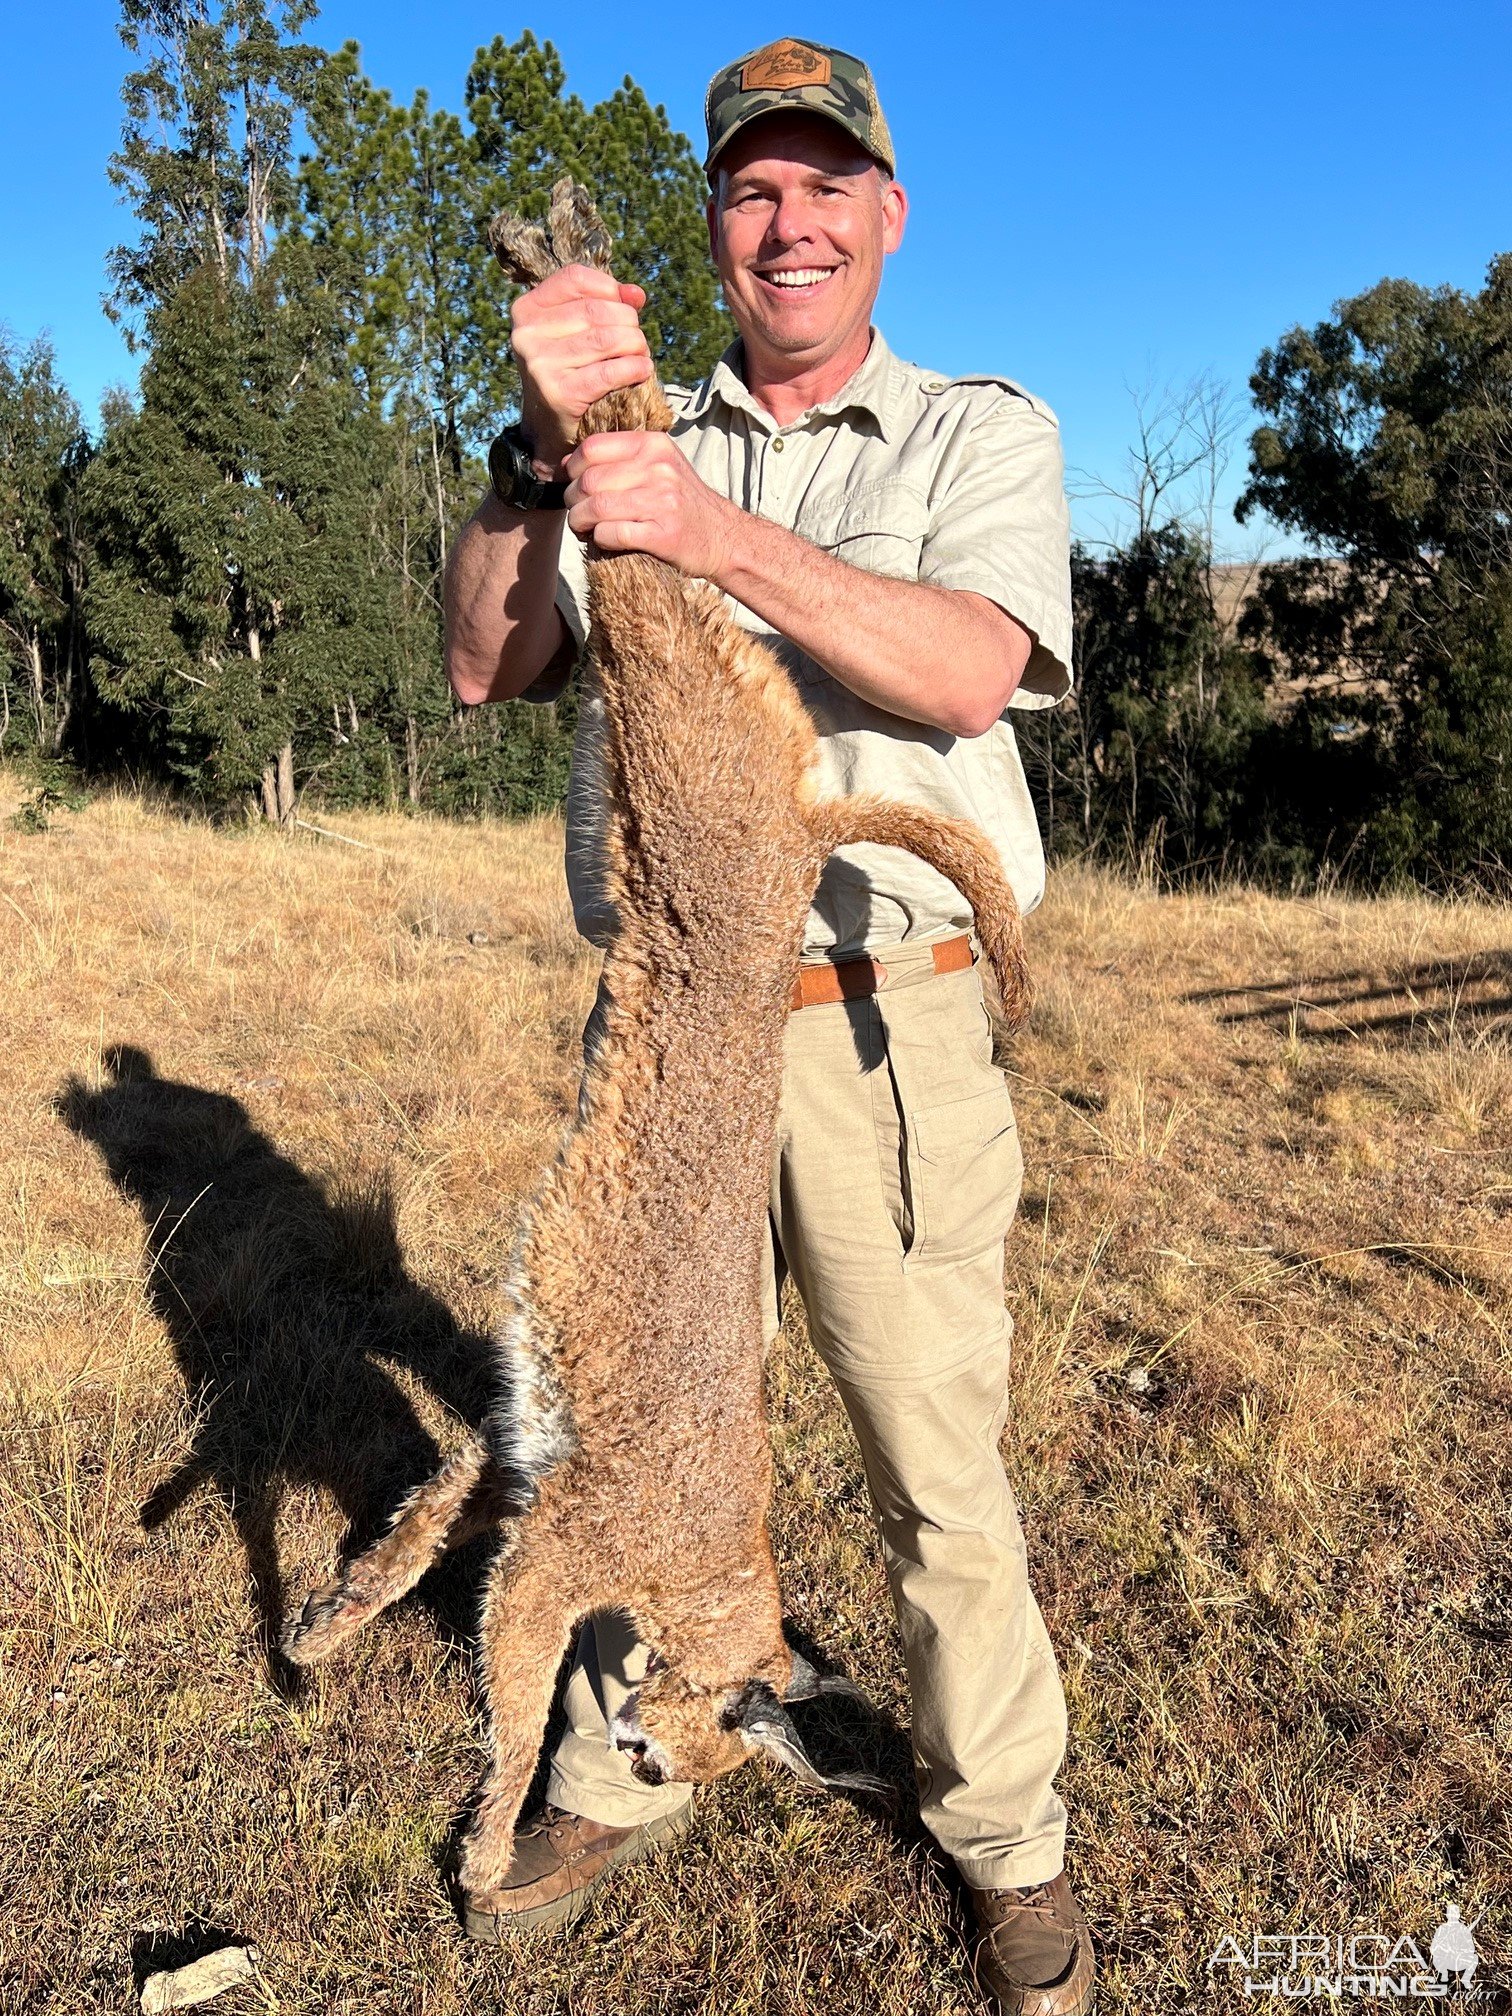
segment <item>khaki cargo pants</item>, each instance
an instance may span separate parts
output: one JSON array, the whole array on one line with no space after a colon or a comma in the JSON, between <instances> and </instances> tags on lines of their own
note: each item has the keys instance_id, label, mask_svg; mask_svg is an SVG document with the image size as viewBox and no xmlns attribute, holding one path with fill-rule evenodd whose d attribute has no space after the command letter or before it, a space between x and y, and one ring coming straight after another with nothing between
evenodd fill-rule
<instances>
[{"instance_id":1,"label":"khaki cargo pants","mask_svg":"<svg viewBox=\"0 0 1512 2016\"><path fill-rule=\"evenodd\" d=\"M1008 1088L994 1063L977 968L937 976L928 946L878 950L888 978L874 997L796 1010L786 1026L784 1088L771 1192L772 1264L768 1273L768 1336L777 1333L780 1274L790 1271L805 1303L811 1336L839 1391L861 1448L906 1657L922 1819L973 1887L994 1888L1046 1881L1062 1870L1066 1812L1052 1785L1066 1748L1066 1711L1054 1653L1027 1578L1024 1538L997 1444L1007 1416L1011 1325L1004 1306L1003 1243L1019 1199L1022 1161ZM688 1799L687 1787L642 1785L608 1743L607 1722L643 1673L645 1655L620 1615L602 1615L583 1628L565 1699L569 1724L554 1754L547 1797L554 1805L609 1825L630 1825L663 1815ZM593 1044L599 1010L584 1035Z\"/></svg>"}]
</instances>

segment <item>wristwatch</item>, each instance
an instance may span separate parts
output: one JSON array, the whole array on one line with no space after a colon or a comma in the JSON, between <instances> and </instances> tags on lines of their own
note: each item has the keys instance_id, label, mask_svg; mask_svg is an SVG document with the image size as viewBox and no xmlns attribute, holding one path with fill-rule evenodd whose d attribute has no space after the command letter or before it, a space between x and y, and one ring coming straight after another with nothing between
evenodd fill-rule
<instances>
[{"instance_id":1,"label":"wristwatch","mask_svg":"<svg viewBox=\"0 0 1512 2016\"><path fill-rule=\"evenodd\" d=\"M561 510L565 508L566 482L542 480L533 468L533 451L518 423L506 428L492 442L488 455L489 475L494 492L505 505L522 510Z\"/></svg>"}]
</instances>

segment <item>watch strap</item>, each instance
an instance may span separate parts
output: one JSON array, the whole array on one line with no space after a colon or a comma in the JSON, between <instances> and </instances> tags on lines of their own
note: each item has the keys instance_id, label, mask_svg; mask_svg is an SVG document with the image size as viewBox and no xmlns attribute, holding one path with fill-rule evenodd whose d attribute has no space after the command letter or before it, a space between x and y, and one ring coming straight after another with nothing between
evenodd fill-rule
<instances>
[{"instance_id":1,"label":"watch strap","mask_svg":"<svg viewBox=\"0 0 1512 2016\"><path fill-rule=\"evenodd\" d=\"M490 445L488 461L491 484L500 501L513 508L524 510L561 510L565 508L566 482L539 478L532 465L532 451L518 423L504 429Z\"/></svg>"}]
</instances>

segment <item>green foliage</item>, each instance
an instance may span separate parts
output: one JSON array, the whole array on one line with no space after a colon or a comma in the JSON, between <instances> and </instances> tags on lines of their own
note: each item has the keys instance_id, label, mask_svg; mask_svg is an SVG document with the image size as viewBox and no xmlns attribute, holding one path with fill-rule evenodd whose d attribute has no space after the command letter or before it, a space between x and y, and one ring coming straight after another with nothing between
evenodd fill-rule
<instances>
[{"instance_id":1,"label":"green foliage","mask_svg":"<svg viewBox=\"0 0 1512 2016\"><path fill-rule=\"evenodd\" d=\"M86 559L78 506L80 480L90 454L76 402L56 378L52 348L40 339L21 351L0 332L0 750L30 747L54 754L64 746L78 697L83 657L81 595Z\"/></svg>"},{"instance_id":2,"label":"green foliage","mask_svg":"<svg viewBox=\"0 0 1512 2016\"><path fill-rule=\"evenodd\" d=\"M407 802L457 811L538 810L562 797L575 705L491 708L476 718L456 705L441 673L442 587L450 546L485 484L482 451L517 402L508 342L508 292L486 248L486 219L505 203L539 210L560 173L593 179L624 238L624 259L657 291L652 343L669 371L704 370L727 336L703 242L701 181L690 146L631 82L592 109L568 92L558 53L529 34L480 49L465 83L465 120L419 95L406 107L366 79L355 43L329 55L300 39L311 0L123 0L121 35L138 62L124 83L125 127L110 173L138 219L136 238L111 255L112 310L144 357L139 400L112 400L98 454L82 478L76 414L52 395L50 361L3 359L0 424L9 443L31 426L29 452L9 457L32 516L14 511L15 552L0 552L0 620L20 641L6 658L6 707L19 716L35 636L65 626L70 663L83 664L82 598L88 629L90 750L218 802L240 796L285 820L307 788L334 803ZM59 747L68 712L43 698L31 711ZM292 139L302 123L312 150L296 163Z\"/></svg>"},{"instance_id":3,"label":"green foliage","mask_svg":"<svg viewBox=\"0 0 1512 2016\"><path fill-rule=\"evenodd\" d=\"M542 214L554 179L569 173L593 190L615 243L615 267L621 277L639 282L649 297L642 323L660 372L670 381L694 381L709 370L734 333L719 304L704 220L705 180L689 142L628 76L614 95L590 108L567 90L559 53L527 31L512 45L498 38L477 53L466 83L466 107L481 175L474 229L477 243L489 215L503 207ZM502 305L504 283L489 259L482 260L479 274L488 297ZM492 349L493 337L484 313L474 323L482 347ZM490 433L503 404L496 401L490 415Z\"/></svg>"},{"instance_id":4,"label":"green foliage","mask_svg":"<svg viewBox=\"0 0 1512 2016\"><path fill-rule=\"evenodd\" d=\"M509 292L486 250L486 219L505 205L539 214L562 172L592 186L618 240L617 268L648 288L647 333L664 375L687 380L706 372L730 335L706 251L702 178L692 148L631 80L591 107L570 91L558 51L529 32L478 49L457 112L393 98L366 78L355 43L329 54L302 40L312 0L122 0L125 127L110 173L137 216L136 237L111 256L112 310L144 356L139 398L107 400L101 442L90 445L45 346L0 345L0 747L121 762L216 802L245 797L284 820L307 789L335 804L412 803L463 814L554 805L564 790L576 696L550 707L459 708L441 675L443 579L451 547L484 486L484 447L518 403L508 340ZM1238 638L1215 604L1210 532L1164 522L1181 456L1148 465L1134 537L1108 556L1074 555L1078 692L1064 709L1018 719L1051 848L1103 851L1189 873L1226 860L1291 878L1343 860L1359 875L1464 875L1512 857L1512 255L1495 261L1479 295L1386 281L1263 354L1252 384L1262 414L1241 514L1260 510L1305 541L1312 557L1267 569ZM53 783L23 815L45 823Z\"/></svg>"},{"instance_id":5,"label":"green foliage","mask_svg":"<svg viewBox=\"0 0 1512 2016\"><path fill-rule=\"evenodd\" d=\"M477 720L454 708L439 680L442 584L449 547L485 484L485 447L516 406L518 387L508 346L509 290L486 247L486 221L500 207L543 214L553 181L570 172L595 187L617 238L617 265L649 287L648 338L666 375L700 375L729 339L703 235L701 175L689 144L629 80L606 102L590 108L569 92L558 52L527 31L513 44L498 38L477 52L464 88L466 121L432 107L424 92L404 107L364 77L358 47L350 42L320 65L308 122L313 147L300 166L300 194L311 243L342 303L349 372L384 427L381 493L373 524L372 563L398 584L392 747L349 747L324 772L321 788L363 795L384 789L402 772L406 797L453 811L536 810L561 801L575 705L493 707Z\"/></svg>"},{"instance_id":6,"label":"green foliage","mask_svg":"<svg viewBox=\"0 0 1512 2016\"><path fill-rule=\"evenodd\" d=\"M1250 481L1240 515L1260 509L1307 541L1315 561L1269 569L1249 630L1273 673L1302 679L1305 691L1292 721L1294 747L1317 751L1323 721L1348 754L1316 798L1294 807L1303 830L1327 825L1363 873L1453 880L1512 863L1512 254L1494 260L1478 295L1385 280L1309 331L1295 329L1260 359L1251 387L1267 423L1252 437Z\"/></svg>"},{"instance_id":7,"label":"green foliage","mask_svg":"<svg viewBox=\"0 0 1512 2016\"><path fill-rule=\"evenodd\" d=\"M47 832L54 817L61 812L79 812L89 803L90 793L80 773L71 764L53 757L35 754L25 761L23 769L33 786L31 793L7 822L11 829L22 834L35 835Z\"/></svg>"},{"instance_id":8,"label":"green foliage","mask_svg":"<svg viewBox=\"0 0 1512 2016\"><path fill-rule=\"evenodd\" d=\"M109 165L110 178L133 208L141 228L135 243L115 249L108 263L115 286L110 308L135 345L151 341L151 316L200 270L211 267L224 283L254 280L267 255L270 231L291 209L290 145L294 119L304 103L319 51L292 38L317 12L313 0L122 0L121 37L129 51L146 59L122 84L126 116L121 147Z\"/></svg>"},{"instance_id":9,"label":"green foliage","mask_svg":"<svg viewBox=\"0 0 1512 2016\"><path fill-rule=\"evenodd\" d=\"M1123 548L1099 559L1079 545L1073 551L1072 580L1076 622L1076 689L1070 701L1053 713L1021 717L1018 731L1052 851L1098 853L1137 862L1154 859L1174 873L1212 866L1230 855L1245 824L1246 760L1264 721L1263 698L1246 655L1223 630L1213 598L1210 556L1200 538L1178 524L1138 532Z\"/></svg>"},{"instance_id":10,"label":"green foliage","mask_svg":"<svg viewBox=\"0 0 1512 2016\"><path fill-rule=\"evenodd\" d=\"M126 82L127 128L113 172L131 194L142 224L140 243L115 255L118 311L133 310L145 354L139 410L117 414L86 481L85 502L97 549L87 597L95 688L125 729L128 747L154 769L217 798L253 791L271 816L292 817L294 738L355 682L364 690L382 678L389 648L388 585L369 568L352 566L364 543L373 440L362 403L345 372L338 303L303 236L291 228L290 132L315 69L315 51L280 39L308 15L303 7L274 14L247 0L231 0L218 12L152 12L153 61ZM129 0L123 35L136 48L148 24Z\"/></svg>"}]
</instances>

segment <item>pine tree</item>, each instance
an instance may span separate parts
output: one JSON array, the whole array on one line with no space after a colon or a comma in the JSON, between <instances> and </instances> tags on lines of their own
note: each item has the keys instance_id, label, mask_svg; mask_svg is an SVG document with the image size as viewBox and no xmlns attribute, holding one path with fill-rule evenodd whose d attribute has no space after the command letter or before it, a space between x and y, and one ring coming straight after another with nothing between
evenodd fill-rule
<instances>
[{"instance_id":1,"label":"pine tree","mask_svg":"<svg viewBox=\"0 0 1512 2016\"><path fill-rule=\"evenodd\" d=\"M615 271L645 287L649 298L643 322L659 371L671 381L697 379L710 368L732 335L720 304L702 215L707 187L689 142L628 76L614 95L590 108L565 89L565 74L557 49L526 31L513 45L498 38L477 52L466 86L466 105L478 159L487 171L482 218L501 207L540 211L558 175L571 174L591 188L615 240ZM500 282L487 274L488 291L497 296Z\"/></svg>"},{"instance_id":2,"label":"pine tree","mask_svg":"<svg viewBox=\"0 0 1512 2016\"><path fill-rule=\"evenodd\" d=\"M91 453L76 402L56 377L53 350L40 339L21 351L0 335L0 751L21 741L52 757L64 749L78 702L84 649L81 603L86 554L78 509L79 483Z\"/></svg>"},{"instance_id":3,"label":"pine tree","mask_svg":"<svg viewBox=\"0 0 1512 2016\"><path fill-rule=\"evenodd\" d=\"M313 92L299 186L309 234L343 301L351 372L385 425L382 503L368 555L399 590L393 723L408 795L457 809L537 810L558 800L564 783L573 705L490 709L482 720L452 706L438 675L441 646L441 584L450 543L483 489L485 446L517 406L518 386L507 344L509 292L485 245L486 220L500 207L544 211L553 180L567 172L592 181L623 243L623 264L655 291L646 327L662 367L672 375L696 375L710 365L727 339L702 230L702 182L690 146L632 83L592 110L569 93L558 52L526 31L513 45L500 38L477 52L465 88L466 124L420 95L406 107L365 78L357 45L349 43L323 62Z\"/></svg>"}]
</instances>

